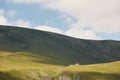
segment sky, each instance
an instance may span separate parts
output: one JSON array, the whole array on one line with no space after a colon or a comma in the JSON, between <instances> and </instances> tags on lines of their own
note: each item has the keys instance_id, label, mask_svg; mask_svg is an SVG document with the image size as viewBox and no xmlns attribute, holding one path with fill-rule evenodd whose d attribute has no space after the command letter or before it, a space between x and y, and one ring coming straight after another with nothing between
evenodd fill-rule
<instances>
[{"instance_id":1,"label":"sky","mask_svg":"<svg viewBox=\"0 0 120 80\"><path fill-rule=\"evenodd\" d=\"M102 40L120 40L120 0L0 0L0 25L6 25L22 27L40 30L48 31L57 33L73 37L83 39Z\"/></svg>"}]
</instances>

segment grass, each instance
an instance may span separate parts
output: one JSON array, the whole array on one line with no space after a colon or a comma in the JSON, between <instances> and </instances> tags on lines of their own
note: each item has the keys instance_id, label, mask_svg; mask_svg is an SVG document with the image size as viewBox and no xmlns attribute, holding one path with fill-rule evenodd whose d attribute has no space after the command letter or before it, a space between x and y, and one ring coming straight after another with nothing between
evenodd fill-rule
<instances>
[{"instance_id":1,"label":"grass","mask_svg":"<svg viewBox=\"0 0 120 80\"><path fill-rule=\"evenodd\" d=\"M76 66L72 66L72 65L65 68L66 71L79 73L80 72L87 72L85 71L89 72L93 72L106 73L120 73L120 61L115 61L117 62L107 63L98 64L90 65L84 65Z\"/></svg>"},{"instance_id":2,"label":"grass","mask_svg":"<svg viewBox=\"0 0 120 80\"><path fill-rule=\"evenodd\" d=\"M0 64L0 70L9 70L10 68L10 70L14 68L14 69L31 68L36 67L36 66L40 68L39 66L46 66L52 64L50 65L58 66L53 64L60 64L60 62L56 60L46 57L42 56L34 55L30 53L22 52L0 52L0 62L1 66Z\"/></svg>"},{"instance_id":3,"label":"grass","mask_svg":"<svg viewBox=\"0 0 120 80\"><path fill-rule=\"evenodd\" d=\"M83 65L75 66L77 65L64 66L60 65L62 62L56 60L48 57L37 55L31 53L23 52L0 52L0 80L46 80L48 78L56 78L56 79L60 78L60 76L69 80L69 79L73 80L77 80L77 78L81 79L82 80L120 80L120 61L113 62L109 63L98 64L90 65Z\"/></svg>"},{"instance_id":4,"label":"grass","mask_svg":"<svg viewBox=\"0 0 120 80\"><path fill-rule=\"evenodd\" d=\"M23 80L29 80L28 76L29 77L32 79L32 78L35 79L33 78L37 76L34 75L41 76L39 75L46 76L50 76L52 77L57 76L57 75L60 71L61 68L63 68L63 66L57 65L54 64L60 64L60 62L56 60L46 57L42 56L34 55L30 53L22 52L0 52L0 80L1 80L2 77L2 80L20 80L18 79Z\"/></svg>"}]
</instances>

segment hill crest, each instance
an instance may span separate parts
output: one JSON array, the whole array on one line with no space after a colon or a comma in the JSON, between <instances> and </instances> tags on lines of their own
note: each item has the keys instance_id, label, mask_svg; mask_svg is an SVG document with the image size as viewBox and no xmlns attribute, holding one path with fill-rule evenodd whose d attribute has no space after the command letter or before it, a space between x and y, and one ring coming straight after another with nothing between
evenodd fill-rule
<instances>
[{"instance_id":1,"label":"hill crest","mask_svg":"<svg viewBox=\"0 0 120 80\"><path fill-rule=\"evenodd\" d=\"M0 51L4 51L19 52L28 52L40 55L45 56L52 58L57 59L61 61L66 62L66 64L78 63L83 64L87 64L100 63L107 62L116 61L120 60L120 41L108 40L87 40L74 38L67 36L59 34L43 31L36 30L24 28L14 27L8 26L4 26L0 25Z\"/></svg>"}]
</instances>

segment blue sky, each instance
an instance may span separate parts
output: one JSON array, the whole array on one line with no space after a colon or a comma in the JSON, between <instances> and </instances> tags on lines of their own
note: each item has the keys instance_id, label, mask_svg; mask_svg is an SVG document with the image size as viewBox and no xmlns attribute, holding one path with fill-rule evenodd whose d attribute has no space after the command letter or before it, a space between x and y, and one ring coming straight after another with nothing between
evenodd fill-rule
<instances>
[{"instance_id":1,"label":"blue sky","mask_svg":"<svg viewBox=\"0 0 120 80\"><path fill-rule=\"evenodd\" d=\"M118 0L74 0L0 0L0 24L3 25L12 25L16 26L29 28L43 30L58 33L74 37L78 38L87 39L105 39L120 40L120 16L120 1Z\"/></svg>"}]
</instances>

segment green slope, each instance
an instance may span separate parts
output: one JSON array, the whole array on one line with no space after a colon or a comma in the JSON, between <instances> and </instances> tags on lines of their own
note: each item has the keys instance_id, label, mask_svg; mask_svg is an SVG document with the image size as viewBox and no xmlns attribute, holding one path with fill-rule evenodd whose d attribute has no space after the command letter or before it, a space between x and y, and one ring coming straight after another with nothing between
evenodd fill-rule
<instances>
[{"instance_id":1,"label":"green slope","mask_svg":"<svg viewBox=\"0 0 120 80\"><path fill-rule=\"evenodd\" d=\"M0 51L17 52L25 52L37 54L41 56L43 56L47 57L52 58L59 61L66 63L61 65L68 65L73 63L88 64L95 63L99 63L115 61L120 60L120 41L104 40L100 41L90 40L86 40L78 39L62 35L59 34L42 31L35 30L23 28L14 27L6 26L2 26L1 24L0 29Z\"/></svg>"},{"instance_id":2,"label":"green slope","mask_svg":"<svg viewBox=\"0 0 120 80\"><path fill-rule=\"evenodd\" d=\"M61 63L62 62L53 59L51 58L46 57L37 55L31 53L21 52L0 52L0 80L41 80L36 78L39 78L41 76L49 76L53 77L58 75L60 73L60 69L64 67L64 66L57 65L59 63L60 65ZM56 64L56 65L52 65L55 64ZM38 75L39 73L39 77Z\"/></svg>"},{"instance_id":3,"label":"green slope","mask_svg":"<svg viewBox=\"0 0 120 80\"><path fill-rule=\"evenodd\" d=\"M91 65L87 65L73 66L69 66L65 68L64 74L68 75L66 76L71 76L72 80L77 80L78 77L79 79L80 80L120 80L120 61L116 61L116 62L107 63L99 64Z\"/></svg>"},{"instance_id":4,"label":"green slope","mask_svg":"<svg viewBox=\"0 0 120 80\"><path fill-rule=\"evenodd\" d=\"M47 65L45 64L55 65L53 64L60 65L62 62L63 64L63 62L56 60L55 59L43 56L36 55L31 53L23 52L0 52L0 70L4 70L5 68L5 70L10 69L25 68L29 68L38 66Z\"/></svg>"},{"instance_id":5,"label":"green slope","mask_svg":"<svg viewBox=\"0 0 120 80\"><path fill-rule=\"evenodd\" d=\"M61 62L53 59L42 56L31 54L33 53L19 52L15 53L11 52L0 52L0 80L54 80L52 79L61 80L120 80L120 61L113 62L109 63L100 64L88 65L80 65L76 66L76 65L65 66L57 65L53 65L54 62L54 64L58 63L62 63ZM41 61L43 62L47 62L45 61L52 63L52 64L45 63L41 63Z\"/></svg>"}]
</instances>

